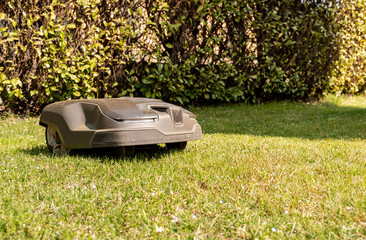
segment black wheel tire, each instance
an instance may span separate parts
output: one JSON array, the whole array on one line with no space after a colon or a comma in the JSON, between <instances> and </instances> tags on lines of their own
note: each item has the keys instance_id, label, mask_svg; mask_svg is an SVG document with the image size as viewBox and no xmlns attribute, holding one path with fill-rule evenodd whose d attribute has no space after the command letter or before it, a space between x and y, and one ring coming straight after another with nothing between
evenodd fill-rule
<instances>
[{"instance_id":1,"label":"black wheel tire","mask_svg":"<svg viewBox=\"0 0 366 240\"><path fill-rule=\"evenodd\" d=\"M135 147L133 146L121 146L116 148L116 152L118 156L125 156L129 157L134 155L135 149Z\"/></svg>"},{"instance_id":2,"label":"black wheel tire","mask_svg":"<svg viewBox=\"0 0 366 240\"><path fill-rule=\"evenodd\" d=\"M68 149L63 146L61 142L61 140L57 131L55 131L55 135L54 136L53 134L53 138L55 142L54 144L58 146L57 150L50 142L49 139L52 135L50 135L53 133L49 133L50 129L49 130L50 126L47 126L45 131L45 135L47 148L50 152L50 153L57 154L67 154L71 153L71 149Z\"/></svg>"},{"instance_id":3,"label":"black wheel tire","mask_svg":"<svg viewBox=\"0 0 366 240\"><path fill-rule=\"evenodd\" d=\"M170 150L183 150L185 149L187 145L187 141L183 141L185 142L178 142L170 143L166 143L166 147Z\"/></svg>"},{"instance_id":4,"label":"black wheel tire","mask_svg":"<svg viewBox=\"0 0 366 240\"><path fill-rule=\"evenodd\" d=\"M53 154L53 148L49 143L47 135L48 137L48 127L47 125L45 132L45 136L47 148L51 154L52 152Z\"/></svg>"}]
</instances>

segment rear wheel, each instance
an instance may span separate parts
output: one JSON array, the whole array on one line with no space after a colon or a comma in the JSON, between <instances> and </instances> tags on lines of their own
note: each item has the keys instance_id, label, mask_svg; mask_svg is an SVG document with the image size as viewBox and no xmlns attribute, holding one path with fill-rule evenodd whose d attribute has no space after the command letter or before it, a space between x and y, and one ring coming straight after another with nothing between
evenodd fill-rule
<instances>
[{"instance_id":1,"label":"rear wheel","mask_svg":"<svg viewBox=\"0 0 366 240\"><path fill-rule=\"evenodd\" d=\"M47 147L50 152L56 154L65 153L63 154L68 154L70 151L70 149L64 147L62 144L58 133L56 127L51 126L47 126L46 129L45 134Z\"/></svg>"},{"instance_id":2,"label":"rear wheel","mask_svg":"<svg viewBox=\"0 0 366 240\"><path fill-rule=\"evenodd\" d=\"M185 149L187 145L187 141L183 141L185 142L178 142L170 143L166 143L166 147L171 150L183 150Z\"/></svg>"}]
</instances>

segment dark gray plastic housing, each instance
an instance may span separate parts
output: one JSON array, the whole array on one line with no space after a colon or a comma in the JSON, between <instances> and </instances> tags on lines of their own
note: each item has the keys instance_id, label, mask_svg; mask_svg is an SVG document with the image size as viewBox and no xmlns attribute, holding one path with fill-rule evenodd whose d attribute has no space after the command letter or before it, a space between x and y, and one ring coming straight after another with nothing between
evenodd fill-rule
<instances>
[{"instance_id":1,"label":"dark gray plastic housing","mask_svg":"<svg viewBox=\"0 0 366 240\"><path fill-rule=\"evenodd\" d=\"M160 100L143 98L121 97L123 98L101 99L94 99L72 100L58 102L48 105L43 110L40 119L40 125L46 127L46 138L48 146L53 139L59 144L51 146L53 148L78 149L129 146L144 145L166 143L179 143L202 138L202 134L200 126L195 118L194 114L178 106L164 102Z\"/></svg>"}]
</instances>

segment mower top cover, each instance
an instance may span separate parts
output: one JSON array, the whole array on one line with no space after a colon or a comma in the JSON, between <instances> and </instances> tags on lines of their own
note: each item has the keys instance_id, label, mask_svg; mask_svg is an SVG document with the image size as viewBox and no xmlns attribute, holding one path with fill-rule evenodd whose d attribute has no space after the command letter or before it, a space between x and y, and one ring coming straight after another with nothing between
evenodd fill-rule
<instances>
[{"instance_id":1,"label":"mower top cover","mask_svg":"<svg viewBox=\"0 0 366 240\"><path fill-rule=\"evenodd\" d=\"M165 143L167 147L184 149L188 141L202 138L201 128L196 119L194 114L178 106L155 99L142 98L122 97L123 98L69 100L54 103L46 106L43 110L40 119L40 125L46 127L46 141L48 149L54 153L66 153L72 149L102 148L107 147L122 147L158 144Z\"/></svg>"}]
</instances>

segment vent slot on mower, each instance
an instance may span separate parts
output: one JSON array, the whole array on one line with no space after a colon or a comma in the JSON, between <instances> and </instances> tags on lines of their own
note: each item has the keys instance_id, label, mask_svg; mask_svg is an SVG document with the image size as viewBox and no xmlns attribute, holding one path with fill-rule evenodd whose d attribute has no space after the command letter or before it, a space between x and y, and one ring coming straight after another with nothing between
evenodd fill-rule
<instances>
[{"instance_id":1,"label":"vent slot on mower","mask_svg":"<svg viewBox=\"0 0 366 240\"><path fill-rule=\"evenodd\" d=\"M173 109L175 108L171 109L174 120L175 123L178 124L182 124L183 122L183 116L181 108L177 109Z\"/></svg>"},{"instance_id":2,"label":"vent slot on mower","mask_svg":"<svg viewBox=\"0 0 366 240\"><path fill-rule=\"evenodd\" d=\"M151 109L159 112L168 113L168 107L164 106L151 106Z\"/></svg>"}]
</instances>

